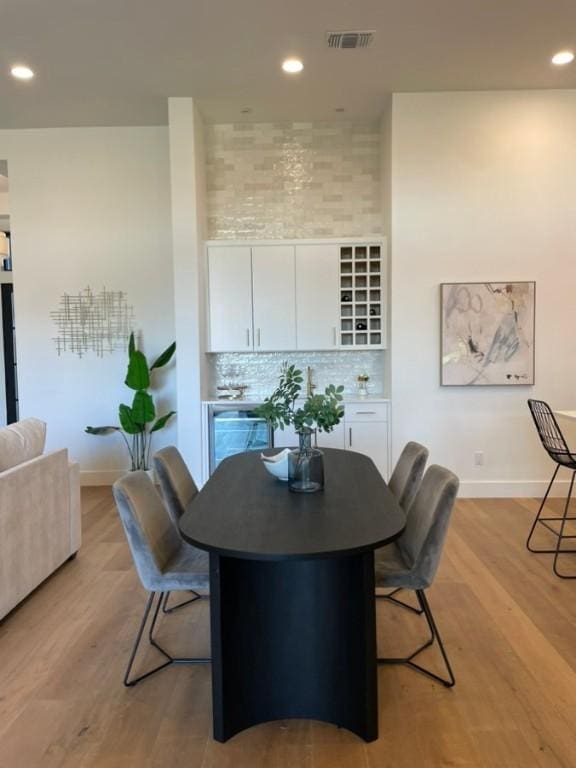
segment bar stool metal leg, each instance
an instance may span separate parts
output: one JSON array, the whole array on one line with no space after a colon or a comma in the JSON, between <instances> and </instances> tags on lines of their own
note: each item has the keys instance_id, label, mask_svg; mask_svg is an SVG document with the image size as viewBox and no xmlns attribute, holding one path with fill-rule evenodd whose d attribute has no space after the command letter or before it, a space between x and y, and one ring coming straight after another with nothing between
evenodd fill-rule
<instances>
[{"instance_id":1,"label":"bar stool metal leg","mask_svg":"<svg viewBox=\"0 0 576 768\"><path fill-rule=\"evenodd\" d=\"M576 471L573 471L565 506L559 533L558 534L556 549L554 555L553 570L556 575L564 579L576 579L576 574L570 575L560 573L557 566L559 555L572 552L572 554L576 550L562 550L561 547L563 539L568 538L576 538L573 536L564 534L565 526L567 521L573 519L568 516L569 508L575 480L576 475Z\"/></svg>"},{"instance_id":2,"label":"bar stool metal leg","mask_svg":"<svg viewBox=\"0 0 576 768\"><path fill-rule=\"evenodd\" d=\"M560 464L557 464L555 470L549 483L533 523L526 541L526 546L528 550L534 553L552 553L556 550L544 549L534 549L531 545L531 539L538 523L544 524L548 520L557 520L560 518L546 518L542 519L541 515L544 509L550 491L560 468ZM554 532L547 524L545 527Z\"/></svg>"}]
</instances>

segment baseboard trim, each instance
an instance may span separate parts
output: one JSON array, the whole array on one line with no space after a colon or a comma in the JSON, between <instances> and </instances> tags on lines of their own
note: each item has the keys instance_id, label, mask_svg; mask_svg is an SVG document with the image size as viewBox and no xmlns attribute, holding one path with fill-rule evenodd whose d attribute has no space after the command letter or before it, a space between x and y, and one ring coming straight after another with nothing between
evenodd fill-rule
<instances>
[{"instance_id":1,"label":"baseboard trim","mask_svg":"<svg viewBox=\"0 0 576 768\"><path fill-rule=\"evenodd\" d=\"M125 474L126 474L126 470L111 470L91 471L85 470L80 472L80 486L111 486L114 482Z\"/></svg>"},{"instance_id":2,"label":"baseboard trim","mask_svg":"<svg viewBox=\"0 0 576 768\"><path fill-rule=\"evenodd\" d=\"M488 480L482 481L464 480L460 482L459 498L541 498L545 493L549 480L531 481L527 480L511 481ZM118 479L124 475L127 471L119 470L104 470L100 471L80 471L80 486L110 486ZM566 496L570 480L559 480L554 483L550 495L554 497L561 497Z\"/></svg>"},{"instance_id":3,"label":"baseboard trim","mask_svg":"<svg viewBox=\"0 0 576 768\"><path fill-rule=\"evenodd\" d=\"M460 484L459 498L543 498L550 479L534 481L527 480L509 481L488 480L482 481L463 480ZM551 497L566 497L570 480L559 480L554 483L550 493Z\"/></svg>"}]
</instances>

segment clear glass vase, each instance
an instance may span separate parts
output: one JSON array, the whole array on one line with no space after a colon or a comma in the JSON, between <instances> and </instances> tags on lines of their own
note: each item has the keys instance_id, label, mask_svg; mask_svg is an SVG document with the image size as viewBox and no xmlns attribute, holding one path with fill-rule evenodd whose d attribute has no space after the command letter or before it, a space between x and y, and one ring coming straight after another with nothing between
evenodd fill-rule
<instances>
[{"instance_id":1,"label":"clear glass vase","mask_svg":"<svg viewBox=\"0 0 576 768\"><path fill-rule=\"evenodd\" d=\"M289 490L293 492L310 493L322 490L324 486L323 454L321 450L311 446L312 430L307 430L298 433L299 437L299 448L292 450L288 458L288 480Z\"/></svg>"}]
</instances>

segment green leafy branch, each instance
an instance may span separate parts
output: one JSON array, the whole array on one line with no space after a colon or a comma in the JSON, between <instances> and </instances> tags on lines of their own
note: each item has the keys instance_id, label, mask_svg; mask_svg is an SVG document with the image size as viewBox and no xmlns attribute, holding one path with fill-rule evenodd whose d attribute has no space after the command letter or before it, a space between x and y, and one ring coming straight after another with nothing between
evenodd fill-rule
<instances>
[{"instance_id":1,"label":"green leafy branch","mask_svg":"<svg viewBox=\"0 0 576 768\"><path fill-rule=\"evenodd\" d=\"M257 414L262 417L275 429L284 429L288 424L293 424L297 433L316 430L330 432L343 419L344 411L342 404L344 386L329 385L324 392L309 396L302 405L298 407L298 400L302 389L303 379L302 371L291 365L284 363L281 370L278 386L270 396L256 410Z\"/></svg>"}]
</instances>

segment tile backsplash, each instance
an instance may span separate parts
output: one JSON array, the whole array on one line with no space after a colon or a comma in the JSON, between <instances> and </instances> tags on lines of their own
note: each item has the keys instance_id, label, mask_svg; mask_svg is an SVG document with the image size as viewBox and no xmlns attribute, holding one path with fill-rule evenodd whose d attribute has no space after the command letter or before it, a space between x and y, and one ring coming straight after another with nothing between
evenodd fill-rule
<instances>
[{"instance_id":1,"label":"tile backsplash","mask_svg":"<svg viewBox=\"0 0 576 768\"><path fill-rule=\"evenodd\" d=\"M346 394L357 394L356 378L361 372L370 375L369 394L380 395L384 394L384 351L372 351L308 352L232 353L214 353L206 355L207 359L210 387L209 398L214 397L217 393L216 387L232 382L247 385L245 399L257 399L269 395L277 384L281 366L285 360L304 370L309 366L314 370L312 377L320 392L329 384L344 385Z\"/></svg>"},{"instance_id":2,"label":"tile backsplash","mask_svg":"<svg viewBox=\"0 0 576 768\"><path fill-rule=\"evenodd\" d=\"M380 132L377 122L287 123L245 123L208 125L205 132L206 150L208 239L267 239L370 236L382 233L382 218L380 184Z\"/></svg>"}]
</instances>

